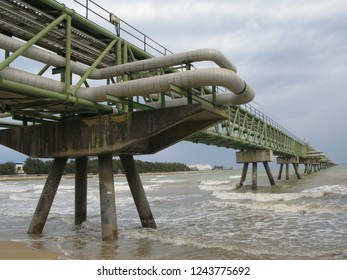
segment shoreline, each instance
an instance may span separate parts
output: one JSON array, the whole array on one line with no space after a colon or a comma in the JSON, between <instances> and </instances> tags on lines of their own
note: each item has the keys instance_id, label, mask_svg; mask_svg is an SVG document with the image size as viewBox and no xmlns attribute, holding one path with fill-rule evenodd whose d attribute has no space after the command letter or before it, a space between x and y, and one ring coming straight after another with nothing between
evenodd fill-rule
<instances>
[{"instance_id":1,"label":"shoreline","mask_svg":"<svg viewBox=\"0 0 347 280\"><path fill-rule=\"evenodd\" d=\"M48 248L35 248L31 246L28 242L22 241L14 241L0 240L0 260L58 260L65 254L61 253L57 253L58 249L56 247L57 251L52 250Z\"/></svg>"},{"instance_id":2,"label":"shoreline","mask_svg":"<svg viewBox=\"0 0 347 280\"><path fill-rule=\"evenodd\" d=\"M43 180L47 179L48 174L28 175L25 174L21 175L1 175L0 177L0 181L18 181L37 180ZM214 170L192 171L187 171L165 172L156 172L144 173L140 173L140 176L155 176L181 174L192 174L201 173L212 172L229 171L233 171L230 169L231 170L224 169L226 170ZM74 174L68 174L61 177L64 179L72 179L76 178ZM88 174L88 178L98 178L98 174ZM114 177L125 177L125 174L114 174Z\"/></svg>"}]
</instances>

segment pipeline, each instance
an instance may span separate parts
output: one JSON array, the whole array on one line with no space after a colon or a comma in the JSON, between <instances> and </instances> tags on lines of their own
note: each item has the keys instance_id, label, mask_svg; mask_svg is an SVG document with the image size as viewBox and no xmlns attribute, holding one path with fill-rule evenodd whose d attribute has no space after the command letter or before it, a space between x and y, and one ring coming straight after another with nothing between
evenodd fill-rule
<instances>
[{"instance_id":1,"label":"pipeline","mask_svg":"<svg viewBox=\"0 0 347 280\"><path fill-rule=\"evenodd\" d=\"M237 71L236 67L219 51L214 49L201 49L154 58L149 58L147 59L120 65L112 66L101 69L94 69L88 77L91 79L105 79L122 75L129 72L134 73L179 65L189 62L190 63L204 61L212 61L222 68L228 69L236 73ZM32 46L22 55L26 57L37 61L57 67L64 67L66 64L66 59L63 57L36 47ZM0 48L12 52L14 52L25 44L22 42L2 34L0 34ZM77 62L71 61L71 69L72 73L82 76L88 71L88 67Z\"/></svg>"},{"instance_id":2,"label":"pipeline","mask_svg":"<svg viewBox=\"0 0 347 280\"><path fill-rule=\"evenodd\" d=\"M202 49L155 58L151 58L120 65L112 66L101 69L94 69L88 77L94 79L104 79L124 74L124 73L145 71L170 67L181 64L207 60L215 62L220 68L209 68L178 72L135 80L121 82L109 85L90 88L79 88L76 92L76 97L95 102L102 102L107 100L107 94L120 97L145 96L150 94L170 91L170 84L183 88L197 88L207 86L222 86L232 91L221 95L217 95L217 105L237 105L249 102L254 98L254 92L236 73L236 67L219 51L212 49ZM62 93L65 91L65 84L55 80L39 76L17 69L8 67L0 71L1 77L7 80L55 92ZM21 54L27 57L57 67L63 67L67 64L65 58L55 54L33 46ZM4 35L0 34L0 48L13 52L20 48L24 43ZM75 62L71 62L71 71L76 74L82 75L88 71L88 66Z\"/></svg>"},{"instance_id":3,"label":"pipeline","mask_svg":"<svg viewBox=\"0 0 347 280\"><path fill-rule=\"evenodd\" d=\"M79 88L76 93L76 97L95 102L107 101L107 94L120 97L145 96L154 93L166 92L170 91L170 84L185 88L196 88L214 85L222 86L232 91L223 96L224 103L217 101L219 105L235 105L242 104L252 101L255 95L251 87L248 86L245 81L232 71L227 69L206 68L157 76L123 82L102 86L86 88ZM33 74L20 70L8 67L0 71L0 76L4 79L50 91L63 93L65 88L65 84L55 80ZM216 98L219 99L219 93Z\"/></svg>"}]
</instances>

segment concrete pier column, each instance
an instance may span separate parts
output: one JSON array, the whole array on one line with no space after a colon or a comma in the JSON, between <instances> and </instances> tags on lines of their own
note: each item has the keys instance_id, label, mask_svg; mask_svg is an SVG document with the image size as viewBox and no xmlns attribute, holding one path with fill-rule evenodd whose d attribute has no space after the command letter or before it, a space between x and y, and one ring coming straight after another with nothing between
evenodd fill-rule
<instances>
[{"instance_id":1,"label":"concrete pier column","mask_svg":"<svg viewBox=\"0 0 347 280\"><path fill-rule=\"evenodd\" d=\"M245 182L247 174L249 163L247 162L245 162L243 166L243 169L239 185L236 187L238 188L242 187L244 182Z\"/></svg>"},{"instance_id":2,"label":"concrete pier column","mask_svg":"<svg viewBox=\"0 0 347 280\"><path fill-rule=\"evenodd\" d=\"M239 163L244 163L241 179L239 186L240 187L242 187L246 177L249 162L250 163L252 163L253 170L252 171L252 189L255 190L257 189L257 163L259 162L263 162L265 168L269 179L271 184L271 185L275 185L275 183L268 164L269 161L272 161L273 154L272 150L251 150L249 151L240 151L236 153L236 162Z\"/></svg>"},{"instance_id":3,"label":"concrete pier column","mask_svg":"<svg viewBox=\"0 0 347 280\"><path fill-rule=\"evenodd\" d=\"M156 228L156 224L151 211L143 186L142 182L137 169L135 163L134 159L132 155L120 155L120 159L123 166L128 183L135 203L141 221L142 227L152 228Z\"/></svg>"},{"instance_id":4,"label":"concrete pier column","mask_svg":"<svg viewBox=\"0 0 347 280\"><path fill-rule=\"evenodd\" d=\"M252 165L252 190L257 190L257 162L253 162Z\"/></svg>"},{"instance_id":5,"label":"concrete pier column","mask_svg":"<svg viewBox=\"0 0 347 280\"><path fill-rule=\"evenodd\" d=\"M278 178L280 181L282 173L284 164L286 167L286 180L289 180L289 164L292 164L294 168L295 172L296 175L298 179L301 179L300 175L297 168L300 162L299 159L299 157L295 156L291 157L278 157L277 159L277 163L280 164L280 168Z\"/></svg>"},{"instance_id":6,"label":"concrete pier column","mask_svg":"<svg viewBox=\"0 0 347 280\"><path fill-rule=\"evenodd\" d=\"M275 186L275 181L274 179L270 168L268 162L263 162L264 167L265 169L270 182L271 186Z\"/></svg>"},{"instance_id":7,"label":"concrete pier column","mask_svg":"<svg viewBox=\"0 0 347 280\"><path fill-rule=\"evenodd\" d=\"M298 179L301 179L301 177L298 171L298 168L299 164L297 164L293 163L293 167L295 171L295 173Z\"/></svg>"},{"instance_id":8,"label":"concrete pier column","mask_svg":"<svg viewBox=\"0 0 347 280\"><path fill-rule=\"evenodd\" d=\"M78 157L80 158L76 158L75 163L76 170L75 179L75 225L79 225L86 221L87 213L87 173L88 157Z\"/></svg>"},{"instance_id":9,"label":"concrete pier column","mask_svg":"<svg viewBox=\"0 0 347 280\"><path fill-rule=\"evenodd\" d=\"M289 180L289 165L290 164L286 163L286 180Z\"/></svg>"},{"instance_id":10,"label":"concrete pier column","mask_svg":"<svg viewBox=\"0 0 347 280\"><path fill-rule=\"evenodd\" d=\"M117 228L116 209L115 200L114 181L112 161L112 154L102 154L98 156L99 164L99 182L100 202L102 234L102 240L107 241L112 241L117 239Z\"/></svg>"},{"instance_id":11,"label":"concrete pier column","mask_svg":"<svg viewBox=\"0 0 347 280\"><path fill-rule=\"evenodd\" d=\"M66 165L68 158L55 158L52 165L42 192L38 203L35 212L28 230L28 234L38 234L42 233L45 224L51 207L58 187Z\"/></svg>"},{"instance_id":12,"label":"concrete pier column","mask_svg":"<svg viewBox=\"0 0 347 280\"><path fill-rule=\"evenodd\" d=\"M278 180L281 180L283 169L283 164L280 164L280 167L278 176Z\"/></svg>"}]
</instances>

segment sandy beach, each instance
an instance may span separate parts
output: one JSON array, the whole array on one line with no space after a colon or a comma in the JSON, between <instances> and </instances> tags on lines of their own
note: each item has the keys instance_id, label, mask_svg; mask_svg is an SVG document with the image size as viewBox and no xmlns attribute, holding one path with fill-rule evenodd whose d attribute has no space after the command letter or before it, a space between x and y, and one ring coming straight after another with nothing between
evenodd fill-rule
<instances>
[{"instance_id":1,"label":"sandy beach","mask_svg":"<svg viewBox=\"0 0 347 280\"><path fill-rule=\"evenodd\" d=\"M27 243L22 242L6 241L0 241L0 260L57 260L62 255L55 252L46 251L48 250L38 248L38 249L30 247Z\"/></svg>"}]
</instances>

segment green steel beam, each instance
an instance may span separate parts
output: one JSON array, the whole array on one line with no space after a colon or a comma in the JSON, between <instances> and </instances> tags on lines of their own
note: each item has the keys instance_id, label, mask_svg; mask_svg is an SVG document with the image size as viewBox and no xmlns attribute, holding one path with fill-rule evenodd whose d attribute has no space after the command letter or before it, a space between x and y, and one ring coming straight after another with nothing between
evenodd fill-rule
<instances>
[{"instance_id":1,"label":"green steel beam","mask_svg":"<svg viewBox=\"0 0 347 280\"><path fill-rule=\"evenodd\" d=\"M30 86L3 79L0 76L0 89L6 90L11 92L15 92L25 96L37 98L46 98L53 99L69 104L69 103L83 109L89 110L96 113L98 112L109 113L113 113L113 108L109 106L96 103L86 100L72 96L67 96L63 94Z\"/></svg>"},{"instance_id":2,"label":"green steel beam","mask_svg":"<svg viewBox=\"0 0 347 280\"><path fill-rule=\"evenodd\" d=\"M60 16L50 24L46 27L43 29L36 35L11 55L4 60L4 61L0 63L0 71L4 69L6 67L18 57L22 55L25 52L34 44L42 38L58 25L69 16L67 14L63 14Z\"/></svg>"}]
</instances>

